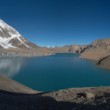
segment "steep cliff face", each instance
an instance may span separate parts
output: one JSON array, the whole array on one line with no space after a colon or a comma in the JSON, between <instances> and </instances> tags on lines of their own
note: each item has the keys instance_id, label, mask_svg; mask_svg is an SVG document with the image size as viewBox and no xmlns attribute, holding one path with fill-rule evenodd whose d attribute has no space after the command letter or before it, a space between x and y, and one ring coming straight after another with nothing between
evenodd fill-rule
<instances>
[{"instance_id":1,"label":"steep cliff face","mask_svg":"<svg viewBox=\"0 0 110 110\"><path fill-rule=\"evenodd\" d=\"M97 40L93 42L89 45L88 44L88 48L81 54L81 57L89 59L98 60L109 55L110 55L110 38L106 39Z\"/></svg>"}]
</instances>

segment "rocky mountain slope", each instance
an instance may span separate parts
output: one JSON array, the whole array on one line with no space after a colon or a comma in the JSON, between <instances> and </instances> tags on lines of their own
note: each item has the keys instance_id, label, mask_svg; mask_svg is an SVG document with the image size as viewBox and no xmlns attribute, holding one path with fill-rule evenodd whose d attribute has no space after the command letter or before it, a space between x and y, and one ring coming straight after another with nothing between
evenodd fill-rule
<instances>
[{"instance_id":1,"label":"rocky mountain slope","mask_svg":"<svg viewBox=\"0 0 110 110\"><path fill-rule=\"evenodd\" d=\"M23 37L22 36L22 35L13 28L7 24L2 20L0 18L0 47L4 49L8 49L12 48L16 49L14 48L30 48L37 47L37 45L33 44L28 41Z\"/></svg>"},{"instance_id":2,"label":"rocky mountain slope","mask_svg":"<svg viewBox=\"0 0 110 110\"><path fill-rule=\"evenodd\" d=\"M0 56L35 56L44 55L48 55L50 53L48 49L44 48L42 48L39 46L30 42L24 38L21 34L12 27L10 26L2 20L0 18Z\"/></svg>"},{"instance_id":3,"label":"rocky mountain slope","mask_svg":"<svg viewBox=\"0 0 110 110\"><path fill-rule=\"evenodd\" d=\"M106 39L97 40L93 42L89 45L88 46L86 50L81 54L81 57L89 59L98 60L107 56L110 55L110 38Z\"/></svg>"},{"instance_id":4,"label":"rocky mountain slope","mask_svg":"<svg viewBox=\"0 0 110 110\"><path fill-rule=\"evenodd\" d=\"M77 45L73 44L75 45L67 45L60 47L49 48L49 50L53 53L81 53L85 50L87 46L85 45Z\"/></svg>"},{"instance_id":5,"label":"rocky mountain slope","mask_svg":"<svg viewBox=\"0 0 110 110\"><path fill-rule=\"evenodd\" d=\"M108 56L107 56L103 58L100 59L97 63L97 65L101 67L106 69L110 69L110 55Z\"/></svg>"}]
</instances>

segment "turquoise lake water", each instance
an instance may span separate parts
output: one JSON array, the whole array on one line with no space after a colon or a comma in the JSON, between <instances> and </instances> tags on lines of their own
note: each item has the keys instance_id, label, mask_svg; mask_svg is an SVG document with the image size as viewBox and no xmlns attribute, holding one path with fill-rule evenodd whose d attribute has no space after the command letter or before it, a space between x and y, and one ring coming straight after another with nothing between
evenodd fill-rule
<instances>
[{"instance_id":1,"label":"turquoise lake water","mask_svg":"<svg viewBox=\"0 0 110 110\"><path fill-rule=\"evenodd\" d=\"M110 86L110 70L106 70L98 67L95 65L95 62L88 60L80 58L77 54L54 54L56 55L40 57L26 58L1 58L0 61L0 73L4 75L6 75L15 80L34 89L42 91L47 91L58 90L67 88L78 87L82 87L101 86Z\"/></svg>"}]
</instances>

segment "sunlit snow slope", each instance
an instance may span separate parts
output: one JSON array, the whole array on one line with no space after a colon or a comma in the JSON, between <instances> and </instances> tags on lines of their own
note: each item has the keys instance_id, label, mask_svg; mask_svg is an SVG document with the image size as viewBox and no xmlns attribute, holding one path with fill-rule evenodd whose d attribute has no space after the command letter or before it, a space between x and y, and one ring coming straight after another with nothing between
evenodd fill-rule
<instances>
[{"instance_id":1,"label":"sunlit snow slope","mask_svg":"<svg viewBox=\"0 0 110 110\"><path fill-rule=\"evenodd\" d=\"M34 45L32 44L22 37L22 34L21 36L19 32L18 32L13 28L7 24L2 20L0 18L0 47L5 49L14 48L22 48L20 47L25 48L32 48L30 47Z\"/></svg>"}]
</instances>

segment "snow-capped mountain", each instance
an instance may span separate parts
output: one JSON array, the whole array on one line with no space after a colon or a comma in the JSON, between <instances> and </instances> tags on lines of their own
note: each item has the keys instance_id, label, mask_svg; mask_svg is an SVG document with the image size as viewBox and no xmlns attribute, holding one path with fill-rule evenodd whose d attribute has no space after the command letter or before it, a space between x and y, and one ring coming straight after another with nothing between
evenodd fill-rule
<instances>
[{"instance_id":1,"label":"snow-capped mountain","mask_svg":"<svg viewBox=\"0 0 110 110\"><path fill-rule=\"evenodd\" d=\"M36 45L31 43L24 38L23 38L21 34L14 29L14 28L10 26L2 20L0 18L0 47L4 49L17 48L25 48L29 49L27 48L38 47Z\"/></svg>"}]
</instances>

